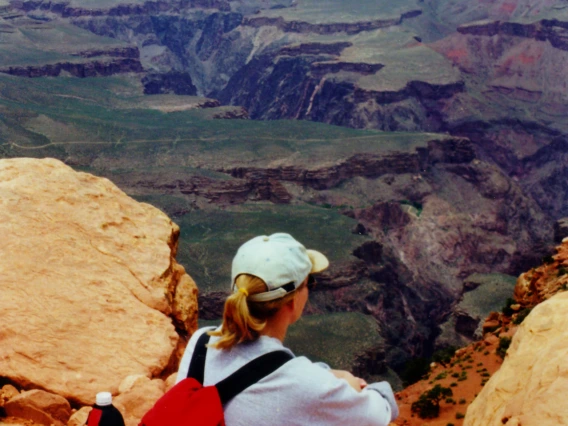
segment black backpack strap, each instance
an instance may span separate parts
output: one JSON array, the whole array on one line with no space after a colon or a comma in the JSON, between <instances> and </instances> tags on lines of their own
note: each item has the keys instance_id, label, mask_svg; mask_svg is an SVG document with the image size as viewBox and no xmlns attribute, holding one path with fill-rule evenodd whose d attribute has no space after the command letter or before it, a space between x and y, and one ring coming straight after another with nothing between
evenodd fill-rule
<instances>
[{"instance_id":1,"label":"black backpack strap","mask_svg":"<svg viewBox=\"0 0 568 426\"><path fill-rule=\"evenodd\" d=\"M216 384L220 399L223 405L250 386L256 383L279 368L288 361L294 357L287 352L283 351L273 351L265 354L251 361L229 376Z\"/></svg>"},{"instance_id":2,"label":"black backpack strap","mask_svg":"<svg viewBox=\"0 0 568 426\"><path fill-rule=\"evenodd\" d=\"M197 340L188 371L187 378L193 378L203 385L204 377L204 372L207 349L206 345L207 345L211 337L206 330Z\"/></svg>"}]
</instances>

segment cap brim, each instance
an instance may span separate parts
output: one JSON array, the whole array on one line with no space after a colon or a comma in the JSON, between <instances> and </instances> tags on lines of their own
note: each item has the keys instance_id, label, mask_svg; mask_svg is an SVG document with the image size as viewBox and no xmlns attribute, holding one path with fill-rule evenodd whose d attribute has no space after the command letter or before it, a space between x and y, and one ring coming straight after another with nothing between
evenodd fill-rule
<instances>
[{"instance_id":1,"label":"cap brim","mask_svg":"<svg viewBox=\"0 0 568 426\"><path fill-rule=\"evenodd\" d=\"M323 271L329 267L329 262L326 256L319 252L314 250L306 250L308 256L312 264L312 268L309 273L317 273Z\"/></svg>"}]
</instances>

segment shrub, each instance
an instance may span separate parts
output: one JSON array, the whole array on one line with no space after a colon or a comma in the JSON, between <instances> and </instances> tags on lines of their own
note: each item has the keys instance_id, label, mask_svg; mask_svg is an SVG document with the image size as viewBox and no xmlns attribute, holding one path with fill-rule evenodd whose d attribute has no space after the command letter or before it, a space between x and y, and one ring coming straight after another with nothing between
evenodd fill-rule
<instances>
[{"instance_id":1,"label":"shrub","mask_svg":"<svg viewBox=\"0 0 568 426\"><path fill-rule=\"evenodd\" d=\"M424 419L429 418L435 418L439 416L440 405L440 401L453 396L453 393L451 389L443 387L438 384L436 386L420 395L419 399L411 404L411 412L417 414L419 417Z\"/></svg>"},{"instance_id":2,"label":"shrub","mask_svg":"<svg viewBox=\"0 0 568 426\"><path fill-rule=\"evenodd\" d=\"M425 358L416 358L407 362L405 366L403 371L400 376L403 381L404 386L408 386L420 380L427 375L430 370L430 361Z\"/></svg>"},{"instance_id":3,"label":"shrub","mask_svg":"<svg viewBox=\"0 0 568 426\"><path fill-rule=\"evenodd\" d=\"M502 313L507 316L511 316L516 311L513 311L510 306L516 303L514 299L512 298L508 298L505 305L502 309Z\"/></svg>"},{"instance_id":4,"label":"shrub","mask_svg":"<svg viewBox=\"0 0 568 426\"><path fill-rule=\"evenodd\" d=\"M542 258L542 263L546 264L550 264L554 263L554 259L551 255L547 255Z\"/></svg>"},{"instance_id":5,"label":"shrub","mask_svg":"<svg viewBox=\"0 0 568 426\"><path fill-rule=\"evenodd\" d=\"M447 371L443 371L437 375L434 379L434 381L439 380L445 379L447 376Z\"/></svg>"},{"instance_id":6,"label":"shrub","mask_svg":"<svg viewBox=\"0 0 568 426\"><path fill-rule=\"evenodd\" d=\"M459 401L459 404L466 404L466 400L463 398L462 397Z\"/></svg>"},{"instance_id":7,"label":"shrub","mask_svg":"<svg viewBox=\"0 0 568 426\"><path fill-rule=\"evenodd\" d=\"M458 419L461 419L465 417L465 415L459 412L457 412L455 416L457 420Z\"/></svg>"},{"instance_id":8,"label":"shrub","mask_svg":"<svg viewBox=\"0 0 568 426\"><path fill-rule=\"evenodd\" d=\"M440 363L443 365L450 362L454 355L457 348L453 346L449 346L449 347L442 349L436 351L432 356L432 361Z\"/></svg>"},{"instance_id":9,"label":"shrub","mask_svg":"<svg viewBox=\"0 0 568 426\"><path fill-rule=\"evenodd\" d=\"M521 324L524 320L529 314L531 312L532 308L525 308L519 312L513 320L512 322L517 325Z\"/></svg>"},{"instance_id":10,"label":"shrub","mask_svg":"<svg viewBox=\"0 0 568 426\"><path fill-rule=\"evenodd\" d=\"M501 337L499 341L499 344L497 349L496 352L501 358L504 358L511 343L512 338L508 337Z\"/></svg>"}]
</instances>

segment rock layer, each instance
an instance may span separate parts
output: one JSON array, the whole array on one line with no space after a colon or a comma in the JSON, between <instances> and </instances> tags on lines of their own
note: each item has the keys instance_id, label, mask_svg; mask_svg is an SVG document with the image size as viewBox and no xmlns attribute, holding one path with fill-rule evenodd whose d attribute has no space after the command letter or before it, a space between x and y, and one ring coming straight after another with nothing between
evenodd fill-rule
<instances>
[{"instance_id":1,"label":"rock layer","mask_svg":"<svg viewBox=\"0 0 568 426\"><path fill-rule=\"evenodd\" d=\"M106 390L117 393L120 382L128 375L141 374L150 377L160 375L168 365L178 341L171 315L177 327L191 333L196 327L196 286L183 268L175 262L179 229L165 214L151 206L134 201L109 181L84 173L77 173L57 160L12 159L0 161L0 322L3 326L0 335L0 375L25 388L40 387L77 403L91 404L97 391Z\"/></svg>"}]
</instances>

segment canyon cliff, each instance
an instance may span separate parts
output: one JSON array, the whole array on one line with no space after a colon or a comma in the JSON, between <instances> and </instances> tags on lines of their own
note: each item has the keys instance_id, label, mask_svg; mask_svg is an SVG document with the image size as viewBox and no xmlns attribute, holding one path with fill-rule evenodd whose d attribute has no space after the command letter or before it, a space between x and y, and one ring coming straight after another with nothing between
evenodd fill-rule
<instances>
[{"instance_id":1,"label":"canyon cliff","mask_svg":"<svg viewBox=\"0 0 568 426\"><path fill-rule=\"evenodd\" d=\"M219 319L231 255L240 242L256 234L286 230L328 253L333 260L311 302L310 313L325 315L359 312L374 318L386 343L369 372L387 365L399 372L410 358L431 354L438 346L466 343L479 336L481 318L501 300L512 279L550 253L556 220L568 216L565 83L562 70L566 52L563 33L567 20L558 2L460 1L443 6L442 2L405 0L350 4L337 0L324 3L282 0L109 1L97 7L85 1L12 1L0 7L2 71L0 75L0 157L56 157L75 168L108 177L129 195L157 206L176 220L181 228L178 262L190 269L199 286L201 318Z\"/></svg>"},{"instance_id":2,"label":"canyon cliff","mask_svg":"<svg viewBox=\"0 0 568 426\"><path fill-rule=\"evenodd\" d=\"M565 424L568 416L562 397L565 393L566 372L563 365L567 350L566 345L565 305L568 299L568 272L568 239L564 239L553 255L545 257L542 264L525 272L518 277L514 290L510 289L508 302L486 316L479 340L454 352L439 353L420 380L397 394L401 413L395 424L403 426L426 425L439 426L448 424L490 426L507 425L528 426ZM451 391L451 396L440 401L438 414L430 418L427 411L420 412L418 401L437 385Z\"/></svg>"},{"instance_id":3,"label":"canyon cliff","mask_svg":"<svg viewBox=\"0 0 568 426\"><path fill-rule=\"evenodd\" d=\"M499 370L487 383L468 409L464 425L481 426L504 425L555 425L564 424L568 418L568 411L563 397L566 393L566 377L568 373L564 366L568 353L567 342L566 306L568 302L568 271L568 239L564 239L563 243L557 248L557 253L546 260L545 264L531 270L520 276L516 286L514 296L521 309L531 312L522 322L512 339L503 364Z\"/></svg>"}]
</instances>

